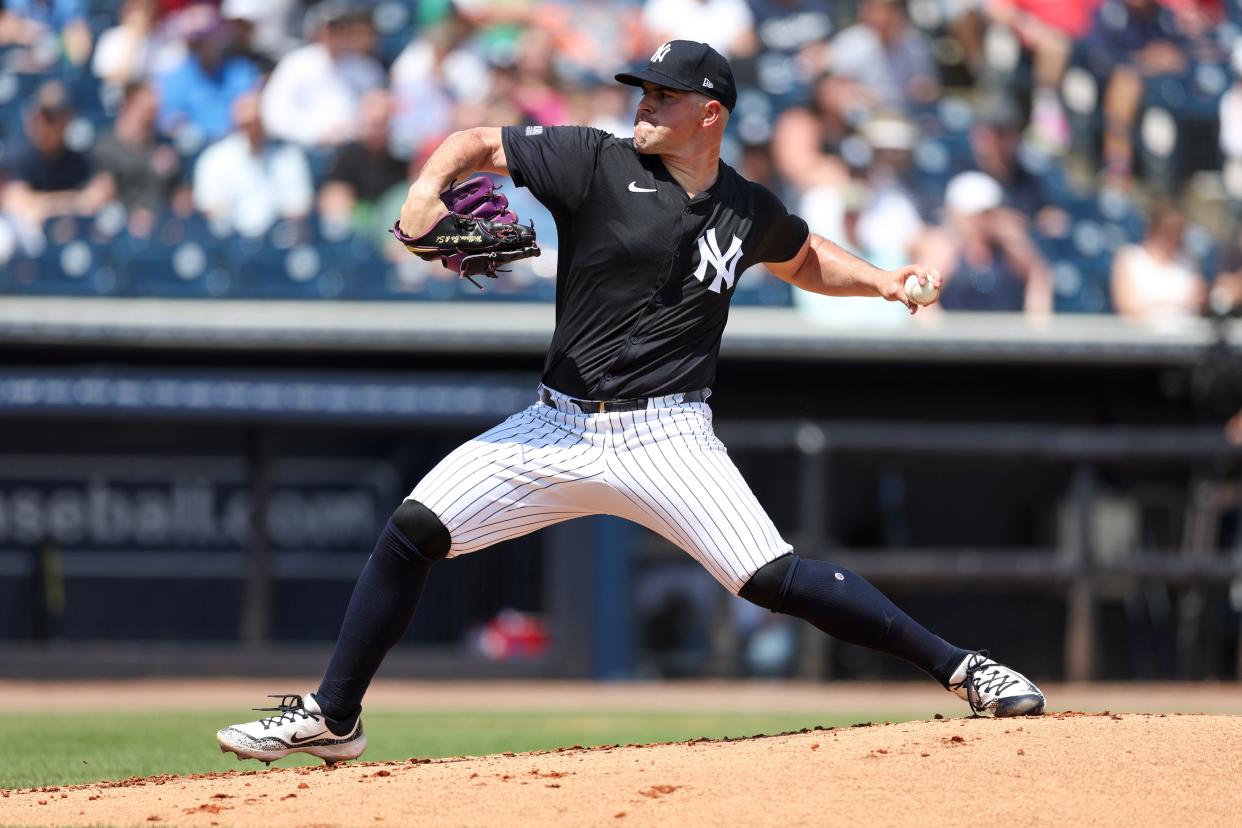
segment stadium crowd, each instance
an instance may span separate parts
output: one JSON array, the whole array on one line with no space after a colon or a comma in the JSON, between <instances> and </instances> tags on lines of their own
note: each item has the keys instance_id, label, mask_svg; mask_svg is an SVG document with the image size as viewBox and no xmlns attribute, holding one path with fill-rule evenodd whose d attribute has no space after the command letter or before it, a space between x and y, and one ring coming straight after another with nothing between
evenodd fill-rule
<instances>
[{"instance_id":1,"label":"stadium crowd","mask_svg":"<svg viewBox=\"0 0 1242 828\"><path fill-rule=\"evenodd\" d=\"M920 259L944 273L943 311L1114 312L1137 319L1173 320L1242 307L1242 13L1238 0L382 0L378 2L275 0L6 0L0 20L0 293L444 299L474 291L446 271L407 255L387 234L410 178L437 143L453 130L481 124L589 124L624 136L632 131L633 90L613 82L614 72L643 61L668 38L705 39L731 59L741 92L726 135L725 160L775 191L816 230L884 267ZM549 299L555 270L556 227L524 190L508 190L520 216L534 218L547 253L489 286L488 298ZM823 318L905 322L900 308L798 295L769 277L754 273L740 281L736 302L798 305Z\"/></svg>"}]
</instances>

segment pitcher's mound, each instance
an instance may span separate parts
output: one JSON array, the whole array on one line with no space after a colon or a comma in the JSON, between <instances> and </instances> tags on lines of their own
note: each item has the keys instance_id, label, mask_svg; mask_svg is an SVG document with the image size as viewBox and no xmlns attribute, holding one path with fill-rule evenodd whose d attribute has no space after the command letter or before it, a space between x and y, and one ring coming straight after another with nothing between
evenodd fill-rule
<instances>
[{"instance_id":1,"label":"pitcher's mound","mask_svg":"<svg viewBox=\"0 0 1242 828\"><path fill-rule=\"evenodd\" d=\"M0 824L40 825L330 826L493 825L517 826L752 825L1127 825L1234 825L1242 812L1242 716L1062 714L1016 720L958 719L872 725L730 741L570 749L550 752L397 763L372 763L150 779L8 793L0 802Z\"/></svg>"}]
</instances>

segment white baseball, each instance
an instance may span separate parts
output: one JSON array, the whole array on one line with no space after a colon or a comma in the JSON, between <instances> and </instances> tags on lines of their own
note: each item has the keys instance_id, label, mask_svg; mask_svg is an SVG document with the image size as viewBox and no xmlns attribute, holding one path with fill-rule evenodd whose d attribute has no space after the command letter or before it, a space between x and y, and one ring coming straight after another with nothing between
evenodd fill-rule
<instances>
[{"instance_id":1,"label":"white baseball","mask_svg":"<svg viewBox=\"0 0 1242 828\"><path fill-rule=\"evenodd\" d=\"M905 292L910 301L920 305L928 305L935 301L938 295L938 289L934 286L929 278L927 284L920 283L918 275L912 274L907 278L904 286Z\"/></svg>"}]
</instances>

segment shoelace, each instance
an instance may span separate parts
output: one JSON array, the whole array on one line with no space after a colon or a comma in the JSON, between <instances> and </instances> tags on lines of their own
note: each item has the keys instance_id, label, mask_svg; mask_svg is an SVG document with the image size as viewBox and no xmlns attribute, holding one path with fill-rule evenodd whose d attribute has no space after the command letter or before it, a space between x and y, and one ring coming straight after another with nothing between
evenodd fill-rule
<instances>
[{"instance_id":1,"label":"shoelace","mask_svg":"<svg viewBox=\"0 0 1242 828\"><path fill-rule=\"evenodd\" d=\"M986 709L981 698L979 686L980 682L976 680L975 674L986 667L989 659L989 654L987 650L980 650L972 653L968 656L962 683L955 685L950 685L950 689L956 689L964 686L967 694L967 700L973 715L977 716Z\"/></svg>"},{"instance_id":2,"label":"shoelace","mask_svg":"<svg viewBox=\"0 0 1242 828\"><path fill-rule=\"evenodd\" d=\"M1019 683L1019 679L1006 673L1001 665L994 662L989 663L989 654L986 649L970 653L965 668L965 675L961 684L950 685L950 689L966 688L967 700L973 715L977 716L988 708L983 701L981 693L989 693L998 698L1010 687ZM977 674L987 670L992 670L991 676Z\"/></svg>"},{"instance_id":3,"label":"shoelace","mask_svg":"<svg viewBox=\"0 0 1242 828\"><path fill-rule=\"evenodd\" d=\"M259 722L265 730L288 722L293 723L298 716L308 720L320 721L320 716L309 712L305 708L301 696L294 694L271 695L267 697L279 699L278 706L252 709L259 712L275 712L280 715L260 719Z\"/></svg>"}]
</instances>

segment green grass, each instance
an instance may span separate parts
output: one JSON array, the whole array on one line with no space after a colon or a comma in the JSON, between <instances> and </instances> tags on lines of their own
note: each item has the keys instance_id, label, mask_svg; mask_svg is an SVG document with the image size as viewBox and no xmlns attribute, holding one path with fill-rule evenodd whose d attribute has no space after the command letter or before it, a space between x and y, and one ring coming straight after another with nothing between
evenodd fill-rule
<instances>
[{"instance_id":1,"label":"green grass","mask_svg":"<svg viewBox=\"0 0 1242 828\"><path fill-rule=\"evenodd\" d=\"M376 761L528 751L576 745L625 744L770 734L817 726L834 727L867 720L858 716L828 716L812 713L779 714L606 711L504 712L451 711L397 712L379 710L365 714L369 745L364 759ZM0 788L57 785L169 773L181 774L236 769L261 769L264 765L251 761L239 764L233 755L220 753L213 737L221 726L239 720L236 711L211 711L101 714L76 712L0 714L0 732L4 732L4 749L0 754ZM319 764L318 760L301 756L281 761L280 766Z\"/></svg>"}]
</instances>

